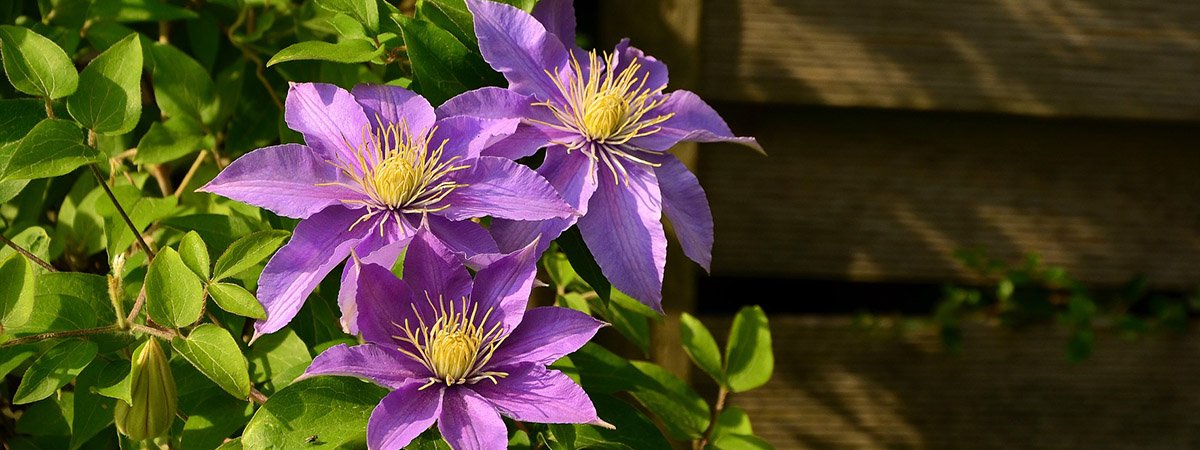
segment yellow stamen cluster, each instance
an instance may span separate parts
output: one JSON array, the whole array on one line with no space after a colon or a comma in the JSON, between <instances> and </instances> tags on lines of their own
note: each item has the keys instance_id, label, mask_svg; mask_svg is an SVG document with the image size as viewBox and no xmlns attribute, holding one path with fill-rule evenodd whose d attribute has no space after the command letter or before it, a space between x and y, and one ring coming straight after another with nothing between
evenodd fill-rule
<instances>
[{"instance_id":1,"label":"yellow stamen cluster","mask_svg":"<svg viewBox=\"0 0 1200 450\"><path fill-rule=\"evenodd\" d=\"M404 212L434 212L446 209L447 205L433 206L442 200L454 190L465 185L444 179L451 172L467 169L468 165L458 164L459 156L442 160L446 140L434 146L432 140L436 127L419 136L411 133L404 121L399 124L384 124L382 120L377 118L378 127L364 126L362 133L362 145L356 148L346 142L354 150L355 160L336 164L374 202L356 201L378 210L400 210Z\"/></svg>"},{"instance_id":2,"label":"yellow stamen cluster","mask_svg":"<svg viewBox=\"0 0 1200 450\"><path fill-rule=\"evenodd\" d=\"M499 321L489 328L485 326L493 311L489 309L479 318L478 305L463 298L461 302L447 301L439 297L436 303L426 295L430 306L435 312L437 318L431 323L426 323L422 315L413 304L413 311L419 323L413 325L407 321L402 325L393 323L403 334L392 337L400 342L410 344L412 348L399 347L399 351L423 364L434 374L422 389L438 383L444 383L448 386L457 384L472 383L487 379L495 383L497 378L506 377L507 373L482 370L504 339Z\"/></svg>"}]
</instances>

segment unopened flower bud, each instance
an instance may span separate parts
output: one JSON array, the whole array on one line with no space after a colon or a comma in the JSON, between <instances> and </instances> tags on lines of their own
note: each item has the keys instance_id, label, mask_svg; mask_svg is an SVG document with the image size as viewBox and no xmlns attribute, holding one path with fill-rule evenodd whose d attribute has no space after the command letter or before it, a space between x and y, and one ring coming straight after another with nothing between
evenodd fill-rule
<instances>
[{"instance_id":1,"label":"unopened flower bud","mask_svg":"<svg viewBox=\"0 0 1200 450\"><path fill-rule=\"evenodd\" d=\"M122 400L118 400L115 409L115 422L119 431L134 440L143 440L163 435L171 426L175 417L177 405L176 388L168 361L156 338L152 337L135 351L132 363L130 386L131 403L127 404Z\"/></svg>"}]
</instances>

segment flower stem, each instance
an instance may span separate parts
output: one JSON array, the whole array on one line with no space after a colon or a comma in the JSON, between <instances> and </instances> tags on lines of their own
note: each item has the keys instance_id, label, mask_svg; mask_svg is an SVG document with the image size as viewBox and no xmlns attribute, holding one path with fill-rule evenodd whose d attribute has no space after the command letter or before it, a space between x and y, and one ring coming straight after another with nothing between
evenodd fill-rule
<instances>
[{"instance_id":1,"label":"flower stem","mask_svg":"<svg viewBox=\"0 0 1200 450\"><path fill-rule=\"evenodd\" d=\"M724 407L729 391L725 386L720 386L715 405L712 410L712 414L709 426L705 432L703 438L695 441L693 447L696 450L703 450L708 444L717 426L718 419Z\"/></svg>"},{"instance_id":2,"label":"flower stem","mask_svg":"<svg viewBox=\"0 0 1200 450\"><path fill-rule=\"evenodd\" d=\"M25 249L3 235L0 235L0 241L3 241L7 245L31 261L36 263L51 272L57 272L57 270L50 264L44 260Z\"/></svg>"},{"instance_id":3,"label":"flower stem","mask_svg":"<svg viewBox=\"0 0 1200 450\"><path fill-rule=\"evenodd\" d=\"M129 314L126 318L126 322L132 322L136 319L142 308L145 302L146 298L146 293L144 283L141 289Z\"/></svg>"},{"instance_id":4,"label":"flower stem","mask_svg":"<svg viewBox=\"0 0 1200 450\"><path fill-rule=\"evenodd\" d=\"M209 152L205 150L201 150L186 174L174 192L174 196L178 199L182 196L184 190L200 167L205 160Z\"/></svg>"}]
</instances>

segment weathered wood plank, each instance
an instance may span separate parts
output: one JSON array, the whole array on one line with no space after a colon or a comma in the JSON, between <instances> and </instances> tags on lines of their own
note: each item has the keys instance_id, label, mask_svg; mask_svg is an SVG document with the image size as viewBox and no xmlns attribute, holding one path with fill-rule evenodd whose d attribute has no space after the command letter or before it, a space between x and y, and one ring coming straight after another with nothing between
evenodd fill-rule
<instances>
[{"instance_id":1,"label":"weathered wood plank","mask_svg":"<svg viewBox=\"0 0 1200 450\"><path fill-rule=\"evenodd\" d=\"M702 49L704 94L726 100L824 105L1003 112L1042 115L1172 119L1179 120L1200 119L1200 4L1191 0L1100 0L1085 2L1048 2L1036 0L964 1L941 2L876 0L733 0L705 2Z\"/></svg>"}]
</instances>

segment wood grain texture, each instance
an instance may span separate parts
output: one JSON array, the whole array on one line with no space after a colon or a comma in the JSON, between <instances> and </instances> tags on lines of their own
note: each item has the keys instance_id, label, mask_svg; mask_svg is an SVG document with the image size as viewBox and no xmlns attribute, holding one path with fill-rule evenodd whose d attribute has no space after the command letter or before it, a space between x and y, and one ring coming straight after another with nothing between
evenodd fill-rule
<instances>
[{"instance_id":1,"label":"wood grain texture","mask_svg":"<svg viewBox=\"0 0 1200 450\"><path fill-rule=\"evenodd\" d=\"M1093 0L1050 2L1037 0L935 1L901 0L731 0L705 2L702 48L704 94L725 100L822 105L1002 112L1041 115L1170 119L1200 119L1200 3L1192 0Z\"/></svg>"}]
</instances>

